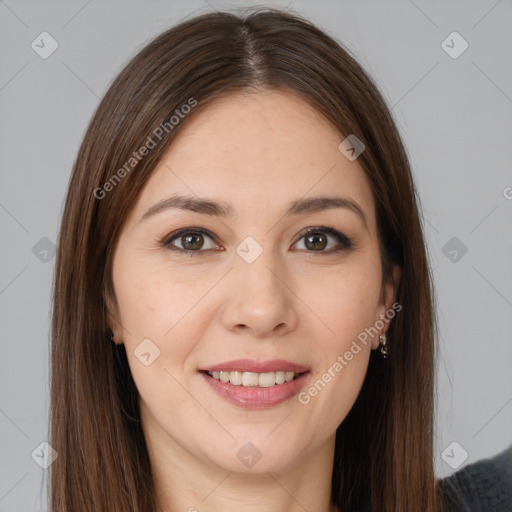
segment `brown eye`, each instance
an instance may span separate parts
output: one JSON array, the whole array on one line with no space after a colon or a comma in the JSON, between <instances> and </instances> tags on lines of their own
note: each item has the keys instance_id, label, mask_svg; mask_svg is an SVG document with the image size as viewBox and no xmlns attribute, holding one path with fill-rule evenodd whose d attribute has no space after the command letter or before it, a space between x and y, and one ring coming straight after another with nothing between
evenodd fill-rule
<instances>
[{"instance_id":1,"label":"brown eye","mask_svg":"<svg viewBox=\"0 0 512 512\"><path fill-rule=\"evenodd\" d=\"M321 254L330 254L345 249L349 249L353 247L353 242L343 234L339 232L332 227L320 227L316 228L310 229L302 233L302 237L300 240L304 239L304 244L307 252L315 252ZM332 238L339 243L337 248L335 243L334 247L330 247L326 250L330 238Z\"/></svg>"},{"instance_id":2,"label":"brown eye","mask_svg":"<svg viewBox=\"0 0 512 512\"><path fill-rule=\"evenodd\" d=\"M202 234L191 234L187 235L181 235L182 247L186 250L200 250L204 243L204 239Z\"/></svg>"},{"instance_id":3,"label":"brown eye","mask_svg":"<svg viewBox=\"0 0 512 512\"><path fill-rule=\"evenodd\" d=\"M322 232L316 232L311 234L307 235L305 244L308 249L317 250L324 250L328 243L327 237Z\"/></svg>"},{"instance_id":4,"label":"brown eye","mask_svg":"<svg viewBox=\"0 0 512 512\"><path fill-rule=\"evenodd\" d=\"M174 251L181 251L189 254L206 252L211 249L218 247L213 241L212 235L200 228L194 229L186 228L171 234L161 242L162 245Z\"/></svg>"}]
</instances>

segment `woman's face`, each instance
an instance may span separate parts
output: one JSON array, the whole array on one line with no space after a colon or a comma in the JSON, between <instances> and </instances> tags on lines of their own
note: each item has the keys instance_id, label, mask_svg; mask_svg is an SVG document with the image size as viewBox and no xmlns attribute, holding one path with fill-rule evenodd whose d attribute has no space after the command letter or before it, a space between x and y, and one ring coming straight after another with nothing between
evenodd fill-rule
<instances>
[{"instance_id":1,"label":"woman's face","mask_svg":"<svg viewBox=\"0 0 512 512\"><path fill-rule=\"evenodd\" d=\"M367 178L356 160L348 160L338 147L345 138L301 99L291 93L265 92L232 95L210 104L186 125L153 173L124 225L114 256L113 278L119 312L109 318L117 338L124 342L131 371L140 394L143 425L149 444L175 457L192 457L227 471L249 472L286 471L314 452L333 446L335 432L356 400L366 373L370 350L378 348L378 336L364 335L366 329L383 323L381 319L394 301L392 285L383 286L376 226L375 205ZM337 198L330 205L312 198ZM289 382L292 370L301 377Z\"/></svg>"}]
</instances>

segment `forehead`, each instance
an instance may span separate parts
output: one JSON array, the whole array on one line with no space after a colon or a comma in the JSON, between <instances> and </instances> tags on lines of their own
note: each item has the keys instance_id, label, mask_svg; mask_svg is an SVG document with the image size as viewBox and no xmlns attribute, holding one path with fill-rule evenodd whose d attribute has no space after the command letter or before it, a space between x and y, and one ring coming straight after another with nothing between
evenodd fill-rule
<instances>
[{"instance_id":1,"label":"forehead","mask_svg":"<svg viewBox=\"0 0 512 512\"><path fill-rule=\"evenodd\" d=\"M365 173L357 161L350 161L339 151L338 146L345 137L327 120L295 94L281 91L265 91L256 93L238 93L215 100L190 118L162 158L142 192L136 210L145 209L172 193L218 198L233 205L235 212L253 215L278 214L282 207L300 198L334 194L349 197L360 204L371 222L374 208L373 196Z\"/></svg>"}]
</instances>

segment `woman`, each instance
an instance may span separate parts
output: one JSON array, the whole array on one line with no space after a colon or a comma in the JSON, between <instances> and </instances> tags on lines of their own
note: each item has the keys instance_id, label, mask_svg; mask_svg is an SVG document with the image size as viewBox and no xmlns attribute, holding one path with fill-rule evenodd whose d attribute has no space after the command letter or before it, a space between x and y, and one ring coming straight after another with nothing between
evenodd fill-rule
<instances>
[{"instance_id":1,"label":"woman","mask_svg":"<svg viewBox=\"0 0 512 512\"><path fill-rule=\"evenodd\" d=\"M113 82L90 123L72 173L63 216L56 266L53 321L51 443L60 455L52 467L51 496L52 511L302 510L315 511L440 511L445 500L436 483L433 466L435 327L433 296L416 194L407 157L391 115L371 79L341 45L302 18L274 10L265 10L243 17L223 12L195 17L161 34L134 57Z\"/></svg>"}]
</instances>

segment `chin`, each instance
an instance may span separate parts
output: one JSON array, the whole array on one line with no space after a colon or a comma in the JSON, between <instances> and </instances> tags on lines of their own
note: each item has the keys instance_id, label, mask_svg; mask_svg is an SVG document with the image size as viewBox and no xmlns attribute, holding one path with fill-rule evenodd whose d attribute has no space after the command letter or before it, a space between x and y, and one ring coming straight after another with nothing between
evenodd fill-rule
<instances>
[{"instance_id":1,"label":"chin","mask_svg":"<svg viewBox=\"0 0 512 512\"><path fill-rule=\"evenodd\" d=\"M265 429L265 433L263 436L259 431L259 435L255 436L254 441L248 441L247 432L243 439L240 437L233 440L224 447L221 447L213 453L207 454L212 463L226 471L243 474L263 474L270 473L274 474L291 471L297 464L297 455L300 449L284 445L282 440L277 438L271 441L265 438L271 430Z\"/></svg>"}]
</instances>

